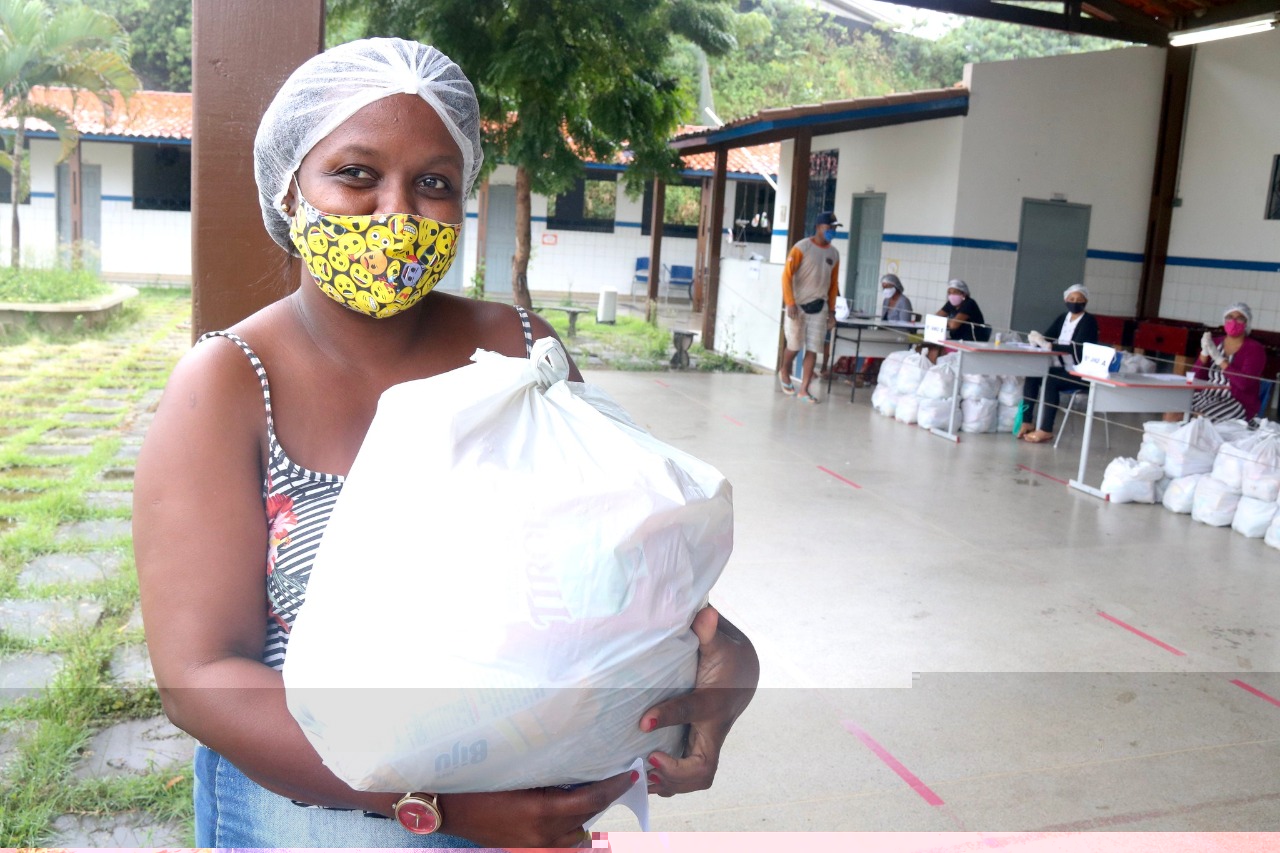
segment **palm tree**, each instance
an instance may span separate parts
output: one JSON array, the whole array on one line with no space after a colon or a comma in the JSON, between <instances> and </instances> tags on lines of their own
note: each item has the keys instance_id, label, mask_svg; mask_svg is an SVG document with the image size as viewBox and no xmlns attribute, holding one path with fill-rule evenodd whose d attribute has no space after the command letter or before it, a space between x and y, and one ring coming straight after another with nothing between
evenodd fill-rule
<instances>
[{"instance_id":1,"label":"palm tree","mask_svg":"<svg viewBox=\"0 0 1280 853\"><path fill-rule=\"evenodd\" d=\"M62 145L59 163L75 150L79 137L71 111L33 100L33 87L67 87L96 99L108 118L115 103L115 91L127 99L140 85L130 66L128 38L117 22L108 15L80 4L53 9L43 0L0 0L0 112L17 120L10 151L0 150L0 166L12 176L11 267L20 266L20 242L19 205L29 189L24 146L28 118L45 122L55 131Z\"/></svg>"}]
</instances>

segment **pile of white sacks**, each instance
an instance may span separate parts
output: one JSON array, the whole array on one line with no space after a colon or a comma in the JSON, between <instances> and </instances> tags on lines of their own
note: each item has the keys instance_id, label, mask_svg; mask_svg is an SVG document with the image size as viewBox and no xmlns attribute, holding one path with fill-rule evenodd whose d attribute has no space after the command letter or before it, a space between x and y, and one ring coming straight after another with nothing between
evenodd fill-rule
<instances>
[{"instance_id":1,"label":"pile of white sacks","mask_svg":"<svg viewBox=\"0 0 1280 853\"><path fill-rule=\"evenodd\" d=\"M1242 420L1214 424L1203 418L1194 418L1185 424L1155 421L1144 424L1144 437L1137 458L1116 458L1107 467L1101 487L1112 502L1162 503L1170 511L1191 515L1194 520L1214 526L1229 527L1249 538L1264 538L1269 545L1280 549L1280 424L1264 421L1253 431Z\"/></svg>"},{"instance_id":2,"label":"pile of white sacks","mask_svg":"<svg viewBox=\"0 0 1280 853\"><path fill-rule=\"evenodd\" d=\"M917 424L925 429L947 428L951 412L959 355L953 354L940 357L934 365L922 354L904 350L886 356L878 376L876 389L872 396L872 406L881 414L907 424ZM1022 377L965 375L961 379L959 390L960 402L957 427L967 433L1011 432L1022 398Z\"/></svg>"}]
</instances>

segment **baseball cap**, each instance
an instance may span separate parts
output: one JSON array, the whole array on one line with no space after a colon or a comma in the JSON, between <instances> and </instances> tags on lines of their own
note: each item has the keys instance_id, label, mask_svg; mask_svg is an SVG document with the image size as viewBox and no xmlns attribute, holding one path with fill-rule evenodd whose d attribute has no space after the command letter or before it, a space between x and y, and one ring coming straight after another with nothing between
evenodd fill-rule
<instances>
[{"instance_id":1,"label":"baseball cap","mask_svg":"<svg viewBox=\"0 0 1280 853\"><path fill-rule=\"evenodd\" d=\"M841 226L841 223L839 223L834 212L828 211L819 214L815 225Z\"/></svg>"}]
</instances>

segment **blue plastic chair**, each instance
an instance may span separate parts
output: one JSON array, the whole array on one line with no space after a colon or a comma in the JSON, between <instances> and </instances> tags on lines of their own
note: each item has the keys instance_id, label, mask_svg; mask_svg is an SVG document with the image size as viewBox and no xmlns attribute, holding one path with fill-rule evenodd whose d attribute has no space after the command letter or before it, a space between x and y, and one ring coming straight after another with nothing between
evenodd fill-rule
<instances>
[{"instance_id":1,"label":"blue plastic chair","mask_svg":"<svg viewBox=\"0 0 1280 853\"><path fill-rule=\"evenodd\" d=\"M631 287L630 295L634 297L637 284L642 284L646 293L648 288L649 279L650 261L649 257L637 257Z\"/></svg>"},{"instance_id":2,"label":"blue plastic chair","mask_svg":"<svg viewBox=\"0 0 1280 853\"><path fill-rule=\"evenodd\" d=\"M1280 381L1280 375L1274 380L1268 380L1264 379L1260 381L1260 393L1259 397L1260 403L1258 413L1258 417L1266 417L1269 402L1273 389L1278 381Z\"/></svg>"},{"instance_id":3,"label":"blue plastic chair","mask_svg":"<svg viewBox=\"0 0 1280 853\"><path fill-rule=\"evenodd\" d=\"M692 303L692 287L694 278L692 266L678 265L674 265L669 268L668 277L668 284L669 288L684 288L686 291L686 296Z\"/></svg>"}]
</instances>

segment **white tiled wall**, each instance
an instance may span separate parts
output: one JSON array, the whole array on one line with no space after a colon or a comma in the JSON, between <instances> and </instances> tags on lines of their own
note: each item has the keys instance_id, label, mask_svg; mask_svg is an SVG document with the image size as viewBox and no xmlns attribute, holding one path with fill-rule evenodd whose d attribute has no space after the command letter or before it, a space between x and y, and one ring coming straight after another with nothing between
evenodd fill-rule
<instances>
[{"instance_id":1,"label":"white tiled wall","mask_svg":"<svg viewBox=\"0 0 1280 853\"><path fill-rule=\"evenodd\" d=\"M1211 269L1206 267L1171 266L1166 267L1160 315L1166 318L1200 322L1210 325L1220 325L1225 307L1241 300L1249 305L1253 314L1253 327L1260 330L1280 330L1280 273L1268 272Z\"/></svg>"},{"instance_id":2,"label":"white tiled wall","mask_svg":"<svg viewBox=\"0 0 1280 853\"><path fill-rule=\"evenodd\" d=\"M1125 316L1135 316L1142 264L1136 262L1090 258L1086 262L1084 283L1089 290L1089 307L1092 312L1099 314Z\"/></svg>"}]
</instances>

